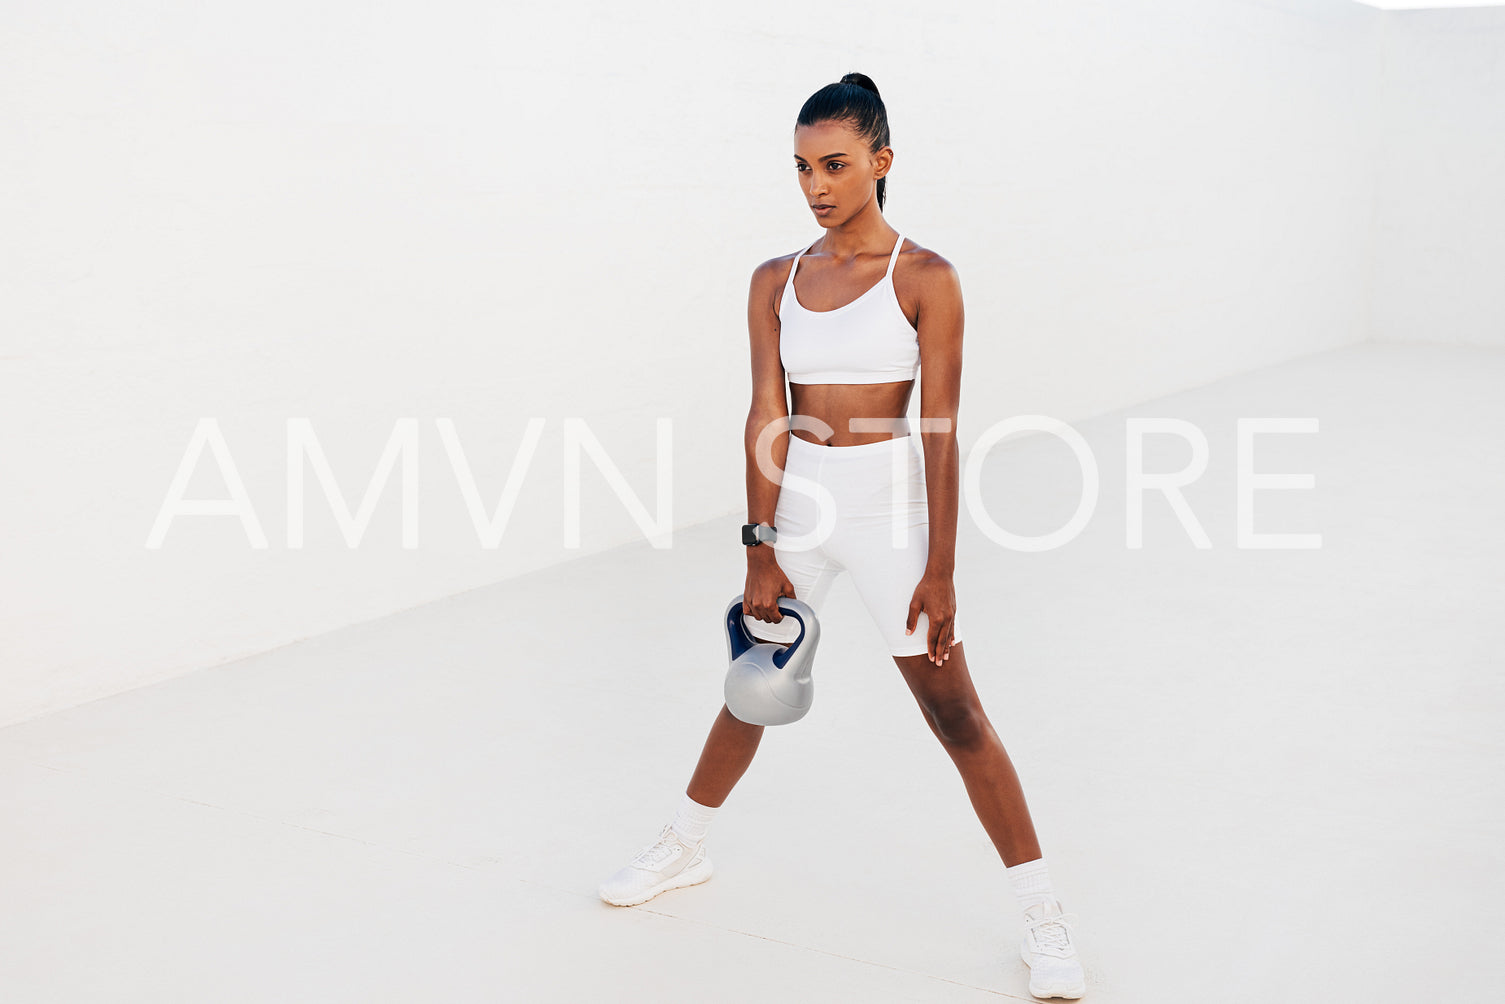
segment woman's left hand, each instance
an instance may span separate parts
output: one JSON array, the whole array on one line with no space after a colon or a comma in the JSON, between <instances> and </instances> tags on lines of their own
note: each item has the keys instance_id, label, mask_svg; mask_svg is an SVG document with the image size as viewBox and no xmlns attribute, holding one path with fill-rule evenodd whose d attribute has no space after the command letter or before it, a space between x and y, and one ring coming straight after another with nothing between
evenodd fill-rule
<instances>
[{"instance_id":1,"label":"woman's left hand","mask_svg":"<svg viewBox=\"0 0 1505 1004\"><path fill-rule=\"evenodd\" d=\"M956 599L952 575L926 571L915 590L909 608L906 634L913 634L919 615L923 611L928 618L927 658L939 665L948 657L954 641L953 637L956 608Z\"/></svg>"}]
</instances>

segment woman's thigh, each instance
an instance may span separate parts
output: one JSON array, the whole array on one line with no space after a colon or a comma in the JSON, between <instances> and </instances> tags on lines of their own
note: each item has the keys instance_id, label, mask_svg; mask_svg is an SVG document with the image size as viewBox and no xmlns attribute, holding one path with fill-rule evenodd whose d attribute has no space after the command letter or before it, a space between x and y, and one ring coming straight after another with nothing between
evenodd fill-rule
<instances>
[{"instance_id":1,"label":"woman's thigh","mask_svg":"<svg viewBox=\"0 0 1505 1004\"><path fill-rule=\"evenodd\" d=\"M819 615L831 583L842 569L839 563L831 558L821 540L830 523L830 508L822 509L821 497L816 487L819 471L802 452L792 451L785 470L785 488L781 490L774 519L778 538L769 547L774 551L778 565L793 586L796 598L808 604ZM743 622L752 637L782 643L792 642L799 634L799 622L787 617L777 622L762 621L744 614Z\"/></svg>"},{"instance_id":2,"label":"woman's thigh","mask_svg":"<svg viewBox=\"0 0 1505 1004\"><path fill-rule=\"evenodd\" d=\"M913 634L905 634L912 597L928 563L929 539L928 501L922 454L912 445L902 469L886 477L871 477L861 493L848 498L827 549L850 574L854 586L892 656L908 656L926 654L929 623L928 614L920 612ZM960 641L959 618L953 618L953 638Z\"/></svg>"}]
</instances>

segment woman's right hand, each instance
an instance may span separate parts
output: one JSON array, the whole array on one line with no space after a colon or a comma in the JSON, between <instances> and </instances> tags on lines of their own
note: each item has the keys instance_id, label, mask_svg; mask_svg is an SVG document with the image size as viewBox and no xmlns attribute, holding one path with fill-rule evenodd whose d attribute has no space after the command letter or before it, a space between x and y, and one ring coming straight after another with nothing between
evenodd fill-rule
<instances>
[{"instance_id":1,"label":"woman's right hand","mask_svg":"<svg viewBox=\"0 0 1505 1004\"><path fill-rule=\"evenodd\" d=\"M783 615L777 604L778 597L797 598L794 587L777 562L770 549L766 555L754 557L751 553L744 591L743 613L761 621L777 623L782 620ZM762 551L768 545L760 543L754 550Z\"/></svg>"}]
</instances>

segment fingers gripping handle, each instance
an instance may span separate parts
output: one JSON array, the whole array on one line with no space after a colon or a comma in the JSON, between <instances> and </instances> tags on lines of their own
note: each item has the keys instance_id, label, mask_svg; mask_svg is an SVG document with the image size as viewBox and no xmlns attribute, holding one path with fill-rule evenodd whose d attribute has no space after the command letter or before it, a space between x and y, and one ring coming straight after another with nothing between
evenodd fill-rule
<instances>
[{"instance_id":1,"label":"fingers gripping handle","mask_svg":"<svg viewBox=\"0 0 1505 1004\"><path fill-rule=\"evenodd\" d=\"M728 662L734 661L757 644L778 644L773 642L759 642L750 635L742 618L745 594L738 594L729 604L726 614L728 653ZM784 667L790 658L807 637L808 631L806 615L814 616L812 609L801 600L779 596L777 603L781 612L793 617L800 624L800 633L792 642L779 648L771 657L774 664L780 668Z\"/></svg>"}]
</instances>

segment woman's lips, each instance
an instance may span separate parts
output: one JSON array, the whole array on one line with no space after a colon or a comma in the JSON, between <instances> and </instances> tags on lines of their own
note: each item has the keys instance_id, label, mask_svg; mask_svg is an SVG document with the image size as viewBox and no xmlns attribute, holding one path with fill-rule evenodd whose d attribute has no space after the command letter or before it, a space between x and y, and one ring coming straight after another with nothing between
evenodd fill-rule
<instances>
[{"instance_id":1,"label":"woman's lips","mask_svg":"<svg viewBox=\"0 0 1505 1004\"><path fill-rule=\"evenodd\" d=\"M835 208L834 206L817 204L811 207L817 215L825 215Z\"/></svg>"}]
</instances>

